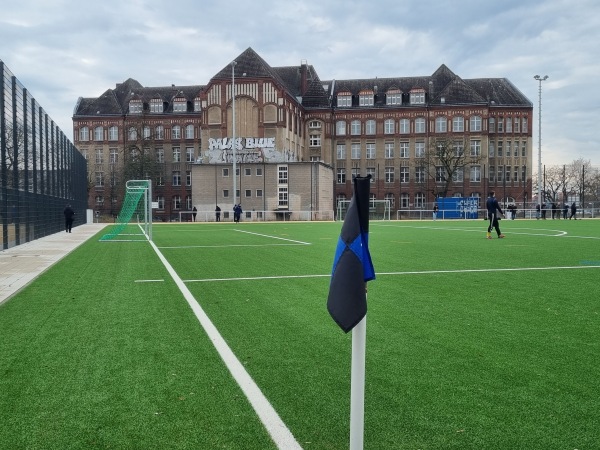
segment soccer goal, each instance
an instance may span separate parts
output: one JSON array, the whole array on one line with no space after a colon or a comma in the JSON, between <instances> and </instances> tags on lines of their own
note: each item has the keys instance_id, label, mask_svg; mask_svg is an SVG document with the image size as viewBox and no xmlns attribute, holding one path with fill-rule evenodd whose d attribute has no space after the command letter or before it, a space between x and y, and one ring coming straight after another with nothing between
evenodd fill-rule
<instances>
[{"instance_id":1,"label":"soccer goal","mask_svg":"<svg viewBox=\"0 0 600 450\"><path fill-rule=\"evenodd\" d=\"M391 212L391 204L390 200L370 200L369 205L369 216L370 220L390 220ZM349 200L338 200L337 205L337 220L344 220L351 201Z\"/></svg>"},{"instance_id":2,"label":"soccer goal","mask_svg":"<svg viewBox=\"0 0 600 450\"><path fill-rule=\"evenodd\" d=\"M152 188L150 180L129 180L126 184L126 190L121 211L117 217L115 225L104 235L99 239L102 241L141 241L152 240Z\"/></svg>"}]
</instances>

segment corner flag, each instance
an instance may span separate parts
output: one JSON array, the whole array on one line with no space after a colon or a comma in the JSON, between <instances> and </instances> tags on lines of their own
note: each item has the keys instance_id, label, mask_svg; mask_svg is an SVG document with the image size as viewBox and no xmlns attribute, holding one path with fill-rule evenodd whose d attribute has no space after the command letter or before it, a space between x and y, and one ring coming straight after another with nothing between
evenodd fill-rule
<instances>
[{"instance_id":1,"label":"corner flag","mask_svg":"<svg viewBox=\"0 0 600 450\"><path fill-rule=\"evenodd\" d=\"M346 333L353 329L365 316L367 311L366 294L366 282L375 279L375 274L368 246L370 175L366 177L354 177L354 193L343 224L336 250L333 266L327 305L328 310L333 319L340 327Z\"/></svg>"}]
</instances>

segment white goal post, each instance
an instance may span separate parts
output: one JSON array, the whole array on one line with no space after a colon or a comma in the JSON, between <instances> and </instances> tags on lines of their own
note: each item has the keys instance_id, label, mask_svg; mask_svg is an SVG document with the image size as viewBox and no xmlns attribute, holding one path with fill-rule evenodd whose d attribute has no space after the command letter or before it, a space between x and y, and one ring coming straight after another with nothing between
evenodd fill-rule
<instances>
[{"instance_id":1,"label":"white goal post","mask_svg":"<svg viewBox=\"0 0 600 450\"><path fill-rule=\"evenodd\" d=\"M372 220L390 220L391 216L391 200L369 200L369 218ZM336 220L344 220L345 216L350 204L351 200L338 200L336 207Z\"/></svg>"}]
</instances>

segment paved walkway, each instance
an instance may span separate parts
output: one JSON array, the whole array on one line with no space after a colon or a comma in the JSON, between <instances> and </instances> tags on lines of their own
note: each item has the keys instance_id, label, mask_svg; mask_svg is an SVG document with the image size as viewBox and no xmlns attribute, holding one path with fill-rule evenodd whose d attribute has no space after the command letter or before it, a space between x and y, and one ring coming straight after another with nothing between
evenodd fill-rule
<instances>
[{"instance_id":1,"label":"paved walkway","mask_svg":"<svg viewBox=\"0 0 600 450\"><path fill-rule=\"evenodd\" d=\"M0 251L0 305L36 278L40 274L98 232L108 224L83 224L72 229L72 233L59 233L44 237L31 242Z\"/></svg>"}]
</instances>

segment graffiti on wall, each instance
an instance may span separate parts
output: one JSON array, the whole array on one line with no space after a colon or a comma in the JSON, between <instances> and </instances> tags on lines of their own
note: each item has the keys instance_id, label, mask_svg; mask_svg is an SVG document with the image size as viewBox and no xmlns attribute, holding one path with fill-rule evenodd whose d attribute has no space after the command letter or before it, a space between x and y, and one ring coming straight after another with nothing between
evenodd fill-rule
<instances>
[{"instance_id":1,"label":"graffiti on wall","mask_svg":"<svg viewBox=\"0 0 600 450\"><path fill-rule=\"evenodd\" d=\"M197 161L211 164L226 163L233 163L234 144L236 163L264 163L293 162L298 161L298 156L295 151L287 150L277 150L275 143L275 138L245 138L241 137L236 139L226 138L218 139L210 138L208 149L204 153L204 157Z\"/></svg>"}]
</instances>

